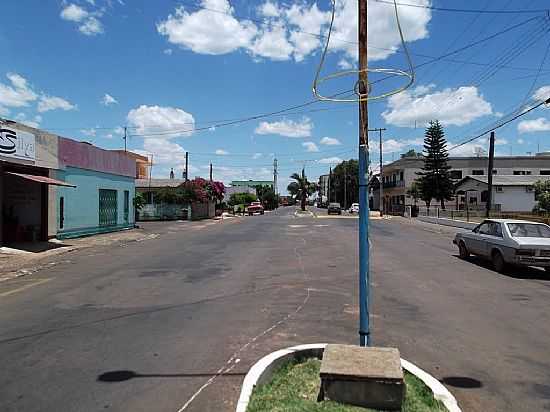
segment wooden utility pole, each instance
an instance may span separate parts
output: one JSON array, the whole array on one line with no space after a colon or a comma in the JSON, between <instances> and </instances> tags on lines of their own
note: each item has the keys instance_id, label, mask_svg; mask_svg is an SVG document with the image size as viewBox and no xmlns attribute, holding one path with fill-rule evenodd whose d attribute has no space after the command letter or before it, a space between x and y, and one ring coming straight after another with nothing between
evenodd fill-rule
<instances>
[{"instance_id":1,"label":"wooden utility pole","mask_svg":"<svg viewBox=\"0 0 550 412\"><path fill-rule=\"evenodd\" d=\"M124 127L124 150L126 153L127 149L127 127Z\"/></svg>"},{"instance_id":2,"label":"wooden utility pole","mask_svg":"<svg viewBox=\"0 0 550 412\"><path fill-rule=\"evenodd\" d=\"M368 112L367 102L368 90L368 75L367 70L368 66L367 49L367 0L358 0L358 24L359 72L358 86L359 94L359 201L360 208L359 217L359 300L360 318L359 333L361 346L370 346L369 306L369 241L368 226L369 216L368 193Z\"/></svg>"},{"instance_id":3,"label":"wooden utility pole","mask_svg":"<svg viewBox=\"0 0 550 412\"><path fill-rule=\"evenodd\" d=\"M213 174L212 163L210 163L210 169L209 178L211 182L213 179Z\"/></svg>"},{"instance_id":4,"label":"wooden utility pole","mask_svg":"<svg viewBox=\"0 0 550 412\"><path fill-rule=\"evenodd\" d=\"M486 206L486 217L489 218L492 205L493 174L494 160L494 151L495 137L495 133L493 130L490 134L489 154L488 169L488 188Z\"/></svg>"},{"instance_id":5,"label":"wooden utility pole","mask_svg":"<svg viewBox=\"0 0 550 412\"><path fill-rule=\"evenodd\" d=\"M345 163L344 166L344 203L343 208L346 209L347 207L347 167Z\"/></svg>"}]
</instances>

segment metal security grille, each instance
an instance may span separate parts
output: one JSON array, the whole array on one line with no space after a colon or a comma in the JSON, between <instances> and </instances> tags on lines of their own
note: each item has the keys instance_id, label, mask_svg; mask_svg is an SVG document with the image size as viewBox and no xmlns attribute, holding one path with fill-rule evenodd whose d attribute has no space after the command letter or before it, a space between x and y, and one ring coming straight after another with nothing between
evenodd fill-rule
<instances>
[{"instance_id":1,"label":"metal security grille","mask_svg":"<svg viewBox=\"0 0 550 412\"><path fill-rule=\"evenodd\" d=\"M117 207L117 190L99 189L99 226L113 226L117 224L117 216L118 212Z\"/></svg>"}]
</instances>

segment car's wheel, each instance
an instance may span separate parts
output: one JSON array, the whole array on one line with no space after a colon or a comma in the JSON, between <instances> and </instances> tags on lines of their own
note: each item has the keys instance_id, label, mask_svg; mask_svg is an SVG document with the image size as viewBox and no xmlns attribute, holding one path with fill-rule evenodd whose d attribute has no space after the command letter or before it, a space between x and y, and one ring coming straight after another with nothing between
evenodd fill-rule
<instances>
[{"instance_id":1,"label":"car's wheel","mask_svg":"<svg viewBox=\"0 0 550 412\"><path fill-rule=\"evenodd\" d=\"M492 261L495 271L499 272L503 272L506 268L506 264L503 257L501 252L497 250L492 253Z\"/></svg>"},{"instance_id":2,"label":"car's wheel","mask_svg":"<svg viewBox=\"0 0 550 412\"><path fill-rule=\"evenodd\" d=\"M459 244L459 255L461 259L467 259L470 255L470 254L464 242L462 240Z\"/></svg>"}]
</instances>

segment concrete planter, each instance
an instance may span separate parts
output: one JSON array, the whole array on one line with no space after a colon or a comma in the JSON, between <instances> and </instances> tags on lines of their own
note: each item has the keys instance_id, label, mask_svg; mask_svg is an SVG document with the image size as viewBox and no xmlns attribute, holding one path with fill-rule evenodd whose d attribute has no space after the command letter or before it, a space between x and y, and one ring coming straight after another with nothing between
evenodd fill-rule
<instances>
[{"instance_id":1,"label":"concrete planter","mask_svg":"<svg viewBox=\"0 0 550 412\"><path fill-rule=\"evenodd\" d=\"M315 357L321 359L325 348L327 344L322 343L318 344L312 344L300 345L280 350L272 353L264 357L254 364L245 377L235 412L246 412L251 395L255 386L268 383L277 369L286 362L292 360L301 360L307 358ZM435 378L408 361L401 359L401 364L404 370L414 375L430 388L434 395L434 398L442 402L449 412L461 412L457 402L453 395Z\"/></svg>"}]
</instances>

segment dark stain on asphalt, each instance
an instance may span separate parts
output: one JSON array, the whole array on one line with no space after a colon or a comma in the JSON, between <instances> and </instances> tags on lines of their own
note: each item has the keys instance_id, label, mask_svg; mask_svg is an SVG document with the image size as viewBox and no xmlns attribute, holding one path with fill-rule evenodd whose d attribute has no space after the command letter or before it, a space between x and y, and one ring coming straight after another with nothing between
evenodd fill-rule
<instances>
[{"instance_id":1,"label":"dark stain on asphalt","mask_svg":"<svg viewBox=\"0 0 550 412\"><path fill-rule=\"evenodd\" d=\"M447 385L459 388L470 389L480 388L483 386L482 382L476 379L468 377L460 376L451 376L449 377L445 377L441 379L441 382Z\"/></svg>"}]
</instances>

